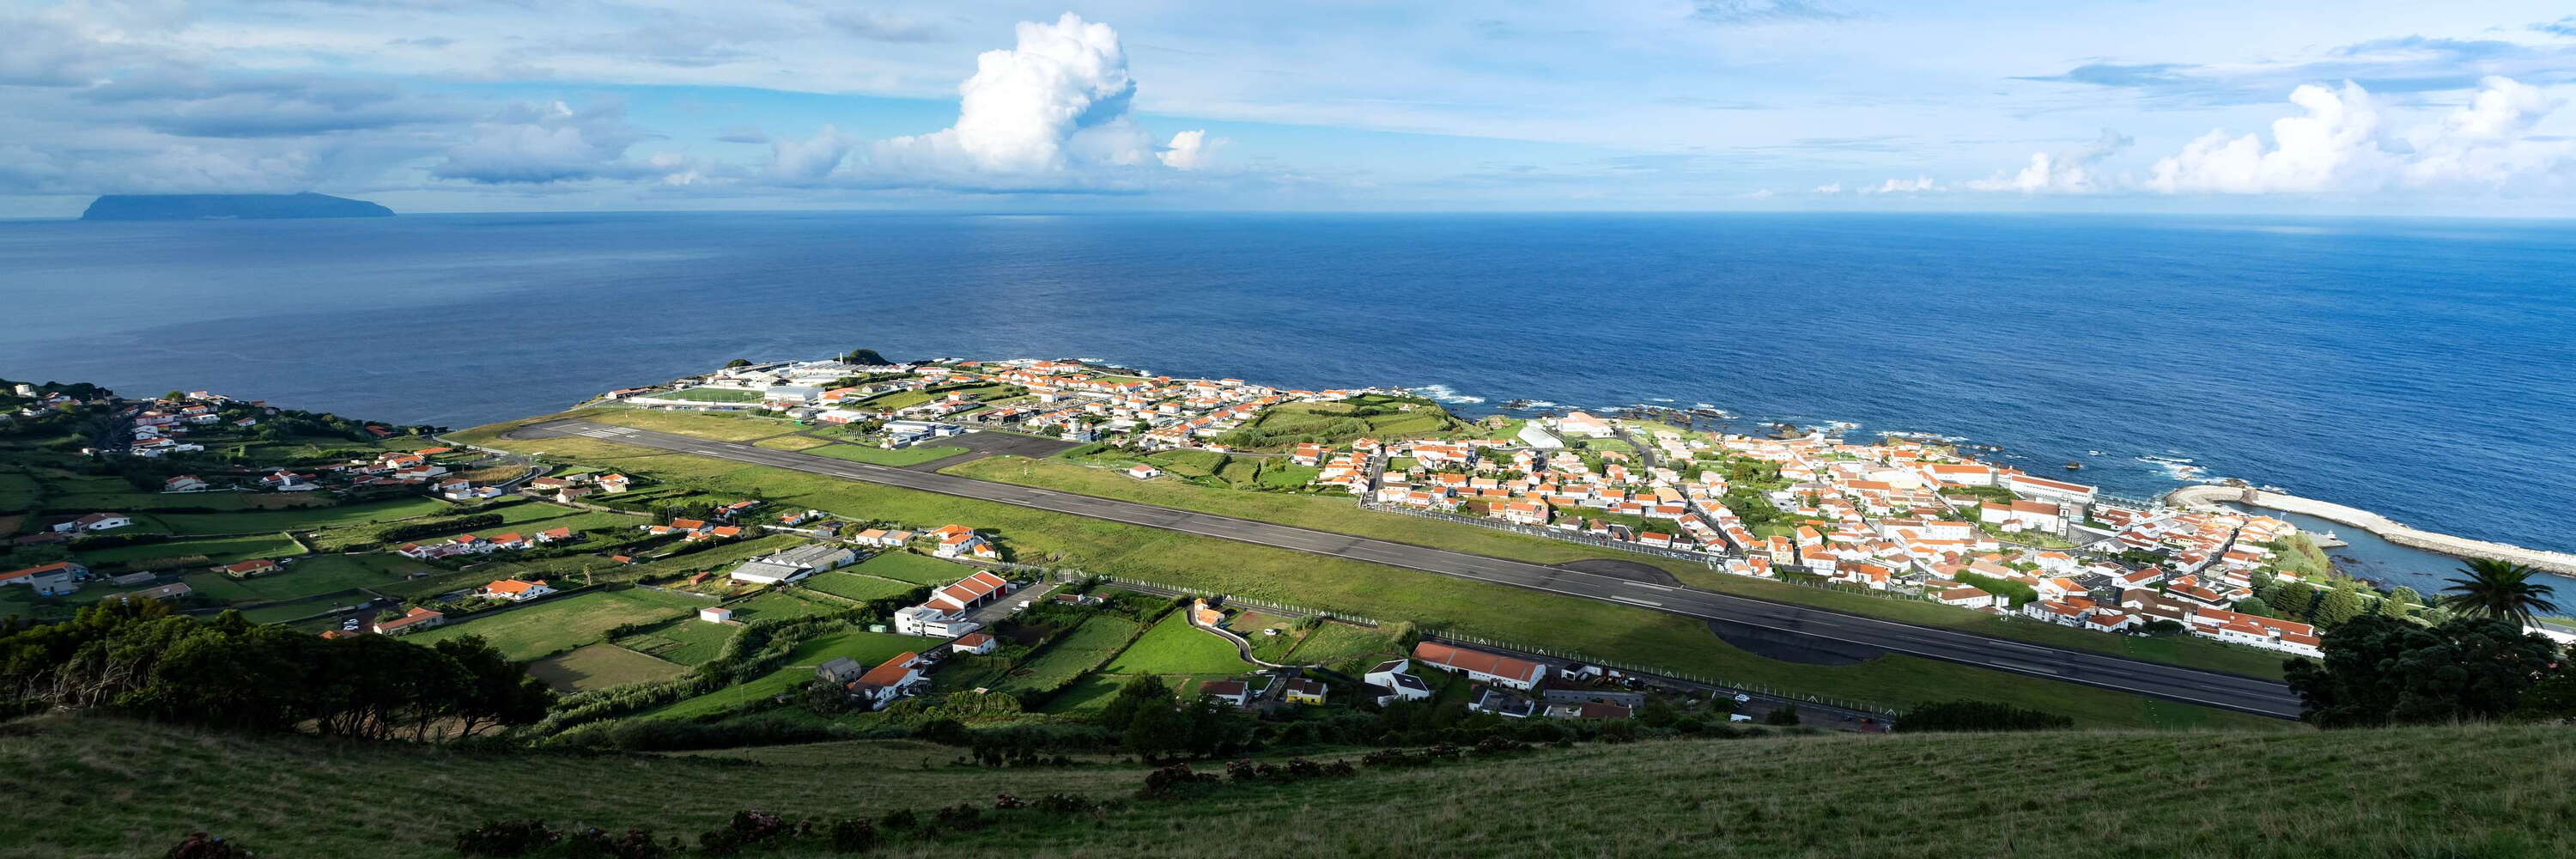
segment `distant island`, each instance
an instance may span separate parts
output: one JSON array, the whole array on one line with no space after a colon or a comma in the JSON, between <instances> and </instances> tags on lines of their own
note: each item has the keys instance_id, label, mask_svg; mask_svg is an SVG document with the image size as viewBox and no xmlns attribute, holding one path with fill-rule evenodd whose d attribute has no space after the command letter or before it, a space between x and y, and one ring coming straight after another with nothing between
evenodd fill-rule
<instances>
[{"instance_id":1,"label":"distant island","mask_svg":"<svg viewBox=\"0 0 2576 859\"><path fill-rule=\"evenodd\" d=\"M117 195L102 195L87 208L80 219L121 221L154 220L391 217L394 211L372 202L307 192L294 194Z\"/></svg>"}]
</instances>

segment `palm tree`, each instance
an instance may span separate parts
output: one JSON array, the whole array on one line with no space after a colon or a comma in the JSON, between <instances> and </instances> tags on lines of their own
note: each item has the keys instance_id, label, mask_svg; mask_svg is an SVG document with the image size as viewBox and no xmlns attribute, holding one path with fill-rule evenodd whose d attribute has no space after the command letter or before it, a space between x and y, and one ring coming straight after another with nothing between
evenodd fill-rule
<instances>
[{"instance_id":1,"label":"palm tree","mask_svg":"<svg viewBox=\"0 0 2576 859\"><path fill-rule=\"evenodd\" d=\"M2465 615L2512 621L2528 627L2535 615L2554 613L2559 607L2550 599L2552 588L2534 579L2544 573L2534 567L2497 559L2474 559L2458 570L2464 577L2454 579L2444 590L2443 604Z\"/></svg>"}]
</instances>

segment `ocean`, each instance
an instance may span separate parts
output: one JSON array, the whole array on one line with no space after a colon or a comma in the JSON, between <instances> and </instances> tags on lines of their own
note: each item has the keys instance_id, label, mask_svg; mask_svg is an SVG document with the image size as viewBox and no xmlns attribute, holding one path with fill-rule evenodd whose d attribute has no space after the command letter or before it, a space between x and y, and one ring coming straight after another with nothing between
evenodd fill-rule
<instances>
[{"instance_id":1,"label":"ocean","mask_svg":"<svg viewBox=\"0 0 2576 859\"><path fill-rule=\"evenodd\" d=\"M1099 359L1170 374L1235 376L1283 386L1425 386L1469 414L1521 399L1578 408L1706 403L1740 417L1736 424L1851 422L1853 439L1881 431L1929 432L2002 447L1999 460L2145 497L2186 481L2232 476L2374 511L2429 529L2558 550L2576 549L2563 518L2576 507L2576 289L2576 223L2517 221L2050 215L1093 214L1060 216L846 213L408 215L389 219L164 223L0 221L0 378L95 381L134 395L195 387L357 416L461 426L556 410L605 389L672 378L738 358L819 357L862 346L899 358L1032 356Z\"/></svg>"}]
</instances>

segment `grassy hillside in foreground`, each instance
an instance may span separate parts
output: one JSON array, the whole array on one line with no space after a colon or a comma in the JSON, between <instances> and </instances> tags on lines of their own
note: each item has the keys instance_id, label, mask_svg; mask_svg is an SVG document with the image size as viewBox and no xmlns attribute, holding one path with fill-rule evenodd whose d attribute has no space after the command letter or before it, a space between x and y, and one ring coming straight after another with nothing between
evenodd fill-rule
<instances>
[{"instance_id":1,"label":"grassy hillside in foreground","mask_svg":"<svg viewBox=\"0 0 2576 859\"><path fill-rule=\"evenodd\" d=\"M2576 731L2546 727L2469 727L2265 735L2236 732L2110 732L1998 735L1782 736L1587 746L1277 785L1226 785L1196 799L1130 800L1077 819L1024 814L980 832L889 845L874 856L1694 855L1967 857L2000 856L2562 856L2576 853ZM187 830L207 829L276 856L444 856L453 832L494 818L530 818L694 836L744 807L829 818L1065 791L1106 798L1132 795L1143 769L1118 763L1007 770L923 768L945 751L910 741L782 747L747 756L576 756L465 752L419 747L202 732L112 720L53 717L17 722L0 732L0 771L18 809L0 825L0 857L157 856Z\"/></svg>"}]
</instances>

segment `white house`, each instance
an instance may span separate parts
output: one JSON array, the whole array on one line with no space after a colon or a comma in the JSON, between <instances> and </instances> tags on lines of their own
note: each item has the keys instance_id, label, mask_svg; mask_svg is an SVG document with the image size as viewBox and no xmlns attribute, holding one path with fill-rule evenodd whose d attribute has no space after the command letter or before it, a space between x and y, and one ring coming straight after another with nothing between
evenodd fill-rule
<instances>
[{"instance_id":1,"label":"white house","mask_svg":"<svg viewBox=\"0 0 2576 859\"><path fill-rule=\"evenodd\" d=\"M162 493L184 493L201 492L210 488L208 483L194 475L181 475L166 479Z\"/></svg>"},{"instance_id":2,"label":"white house","mask_svg":"<svg viewBox=\"0 0 2576 859\"><path fill-rule=\"evenodd\" d=\"M956 652L984 655L993 652L998 646L997 640L991 635L978 632L961 636L952 644L952 650Z\"/></svg>"},{"instance_id":3,"label":"white house","mask_svg":"<svg viewBox=\"0 0 2576 859\"><path fill-rule=\"evenodd\" d=\"M133 525L131 518L124 514L100 512L88 514L73 520L52 526L51 530L60 533L85 532L100 532Z\"/></svg>"},{"instance_id":4,"label":"white house","mask_svg":"<svg viewBox=\"0 0 2576 859\"><path fill-rule=\"evenodd\" d=\"M1126 470L1128 476L1138 479L1151 479L1159 476L1164 473L1154 466L1143 464L1138 464Z\"/></svg>"},{"instance_id":5,"label":"white house","mask_svg":"<svg viewBox=\"0 0 2576 859\"><path fill-rule=\"evenodd\" d=\"M1947 605L1974 608L1986 608L1995 605L1994 595L1978 588L1962 586L1943 590L1934 595L1937 602Z\"/></svg>"},{"instance_id":6,"label":"white house","mask_svg":"<svg viewBox=\"0 0 2576 859\"><path fill-rule=\"evenodd\" d=\"M733 613L731 609L722 607L712 606L700 609L697 616L700 621L715 623L731 623Z\"/></svg>"},{"instance_id":7,"label":"white house","mask_svg":"<svg viewBox=\"0 0 2576 859\"><path fill-rule=\"evenodd\" d=\"M979 629L980 625L964 619L962 613L945 612L927 605L903 608L894 613L894 627L899 634L943 638L959 636Z\"/></svg>"},{"instance_id":8,"label":"white house","mask_svg":"<svg viewBox=\"0 0 2576 859\"><path fill-rule=\"evenodd\" d=\"M23 585L30 587L37 596L51 596L70 593L78 590L77 578L89 574L86 567L73 562L63 561L0 573L0 586Z\"/></svg>"},{"instance_id":9,"label":"white house","mask_svg":"<svg viewBox=\"0 0 2576 859\"><path fill-rule=\"evenodd\" d=\"M1241 707L1247 702L1250 694L1248 684L1238 679L1226 679L1201 682L1198 692L1201 696L1214 699L1232 706Z\"/></svg>"},{"instance_id":10,"label":"white house","mask_svg":"<svg viewBox=\"0 0 2576 859\"><path fill-rule=\"evenodd\" d=\"M1363 677L1380 706L1398 700L1420 700L1430 698L1433 690L1423 680L1407 672L1411 662L1405 658L1380 663Z\"/></svg>"},{"instance_id":11,"label":"white house","mask_svg":"<svg viewBox=\"0 0 2576 859\"><path fill-rule=\"evenodd\" d=\"M555 593L548 583L542 580L529 581L511 580L492 581L482 589L482 596L509 600L513 602L523 602Z\"/></svg>"}]
</instances>

